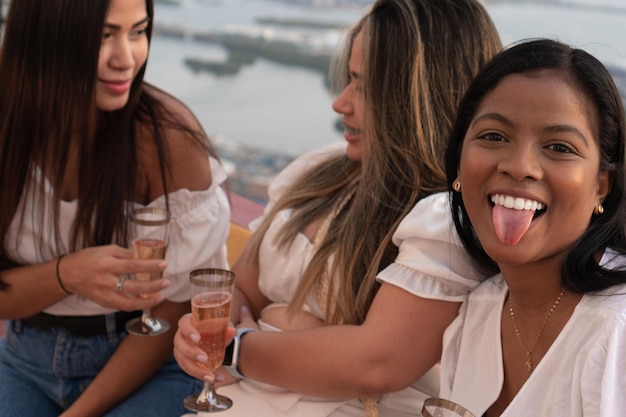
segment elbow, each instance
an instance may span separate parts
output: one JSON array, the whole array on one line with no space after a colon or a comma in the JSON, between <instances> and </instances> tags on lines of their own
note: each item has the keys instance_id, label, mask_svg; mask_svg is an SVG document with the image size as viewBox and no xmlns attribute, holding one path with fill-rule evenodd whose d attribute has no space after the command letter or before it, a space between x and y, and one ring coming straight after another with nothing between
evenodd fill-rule
<instances>
[{"instance_id":1,"label":"elbow","mask_svg":"<svg viewBox=\"0 0 626 417\"><path fill-rule=\"evenodd\" d=\"M417 378L407 376L405 372L397 372L398 368L392 364L385 362L375 364L371 364L354 378L358 385L358 390L362 397L377 396L402 390L410 386Z\"/></svg>"}]
</instances>

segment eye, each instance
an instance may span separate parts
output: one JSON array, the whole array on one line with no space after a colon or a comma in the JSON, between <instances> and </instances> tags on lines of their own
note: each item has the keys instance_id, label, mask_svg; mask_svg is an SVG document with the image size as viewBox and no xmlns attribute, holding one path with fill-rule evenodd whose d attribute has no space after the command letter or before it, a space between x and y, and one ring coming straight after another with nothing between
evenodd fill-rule
<instances>
[{"instance_id":1,"label":"eye","mask_svg":"<svg viewBox=\"0 0 626 417\"><path fill-rule=\"evenodd\" d=\"M147 32L147 28L142 28L140 29L136 30L130 34L132 35L130 36L136 37L140 37L144 36Z\"/></svg>"},{"instance_id":2,"label":"eye","mask_svg":"<svg viewBox=\"0 0 626 417\"><path fill-rule=\"evenodd\" d=\"M569 145L561 143L554 143L556 144L551 144L545 147L548 149L558 153L577 153L573 147Z\"/></svg>"},{"instance_id":3,"label":"eye","mask_svg":"<svg viewBox=\"0 0 626 417\"><path fill-rule=\"evenodd\" d=\"M103 41L104 40L109 39L112 37L112 33L108 32L104 32L102 36Z\"/></svg>"},{"instance_id":4,"label":"eye","mask_svg":"<svg viewBox=\"0 0 626 417\"><path fill-rule=\"evenodd\" d=\"M489 133L485 133L478 136L479 139L482 139L493 142L502 142L506 140L506 138L502 135L498 133L494 132L487 132Z\"/></svg>"}]
</instances>

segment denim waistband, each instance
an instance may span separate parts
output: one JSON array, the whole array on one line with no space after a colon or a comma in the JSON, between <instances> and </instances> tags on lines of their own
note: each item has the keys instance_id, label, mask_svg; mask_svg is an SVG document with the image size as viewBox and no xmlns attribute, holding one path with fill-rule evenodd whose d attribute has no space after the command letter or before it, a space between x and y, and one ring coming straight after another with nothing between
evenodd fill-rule
<instances>
[{"instance_id":1,"label":"denim waistband","mask_svg":"<svg viewBox=\"0 0 626 417\"><path fill-rule=\"evenodd\" d=\"M23 324L43 330L48 330L54 328L62 328L67 330L76 336L89 337L107 334L107 315L85 316L64 316L52 315L41 312L33 316L21 320ZM141 316L141 311L135 311L131 312L118 312L114 314L115 327L119 331L124 329L125 323L132 318Z\"/></svg>"}]
</instances>

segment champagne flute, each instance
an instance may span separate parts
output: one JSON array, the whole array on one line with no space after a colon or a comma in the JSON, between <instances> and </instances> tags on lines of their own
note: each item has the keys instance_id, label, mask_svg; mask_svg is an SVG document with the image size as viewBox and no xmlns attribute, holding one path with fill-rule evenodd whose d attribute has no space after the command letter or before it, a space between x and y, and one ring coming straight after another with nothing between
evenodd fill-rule
<instances>
[{"instance_id":1,"label":"champagne flute","mask_svg":"<svg viewBox=\"0 0 626 417\"><path fill-rule=\"evenodd\" d=\"M466 409L462 406L449 400L438 398L429 398L423 403L422 414L423 417L475 417L473 413Z\"/></svg>"},{"instance_id":2,"label":"champagne flute","mask_svg":"<svg viewBox=\"0 0 626 417\"><path fill-rule=\"evenodd\" d=\"M131 232L133 237L132 246L134 259L164 259L167 246L170 216L168 211L162 208L145 207L133 210L130 216ZM143 309L141 317L127 321L126 329L130 334L148 336L158 335L169 331L170 325L164 320L153 317L150 309ZM162 278L162 271L157 272L146 272L136 273L134 279L138 281L148 281ZM142 294L138 297L147 298L156 294Z\"/></svg>"},{"instance_id":3,"label":"champagne flute","mask_svg":"<svg viewBox=\"0 0 626 417\"><path fill-rule=\"evenodd\" d=\"M213 373L221 365L224 359L226 344L226 333L230 319L230 312L235 279L234 272L226 270L211 268L193 270L190 274L192 305L192 323L201 335L199 346L208 356L208 362L201 365ZM191 411L202 412L217 412L229 409L232 405L232 400L215 392L214 384L204 381L203 389L199 394L191 395L184 400L184 406Z\"/></svg>"}]
</instances>

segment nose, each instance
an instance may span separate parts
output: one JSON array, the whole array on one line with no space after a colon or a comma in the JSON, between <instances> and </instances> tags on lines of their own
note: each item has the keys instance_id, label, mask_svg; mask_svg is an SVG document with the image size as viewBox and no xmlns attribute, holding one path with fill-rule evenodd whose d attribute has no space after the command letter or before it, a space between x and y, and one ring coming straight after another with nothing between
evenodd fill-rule
<instances>
[{"instance_id":1,"label":"nose","mask_svg":"<svg viewBox=\"0 0 626 417\"><path fill-rule=\"evenodd\" d=\"M498 171L507 174L516 181L531 180L540 180L543 175L543 171L540 160L541 156L540 151L527 142L510 147L504 151L501 160L498 164Z\"/></svg>"},{"instance_id":2,"label":"nose","mask_svg":"<svg viewBox=\"0 0 626 417\"><path fill-rule=\"evenodd\" d=\"M124 37L120 37L115 40L113 47L113 50L109 61L109 65L113 68L121 70L125 70L134 67L134 58L133 53L132 46L128 39Z\"/></svg>"},{"instance_id":3,"label":"nose","mask_svg":"<svg viewBox=\"0 0 626 417\"><path fill-rule=\"evenodd\" d=\"M333 101L332 106L333 110L337 113L345 115L353 113L354 109L354 87L350 85L347 85L338 97Z\"/></svg>"}]
</instances>

